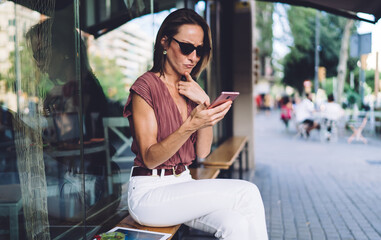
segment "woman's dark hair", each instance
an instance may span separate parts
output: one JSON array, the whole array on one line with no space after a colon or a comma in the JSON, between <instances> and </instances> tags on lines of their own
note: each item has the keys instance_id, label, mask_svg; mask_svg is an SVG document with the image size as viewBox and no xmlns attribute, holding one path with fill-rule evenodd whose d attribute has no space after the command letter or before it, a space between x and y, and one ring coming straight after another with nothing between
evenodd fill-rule
<instances>
[{"instance_id":1,"label":"woman's dark hair","mask_svg":"<svg viewBox=\"0 0 381 240\"><path fill-rule=\"evenodd\" d=\"M58 21L52 17L38 23L30 28L26 34L26 36L28 47L32 48L32 42L34 38L45 47L33 53L34 58L43 61L42 70L46 71L50 67L50 63L52 51L53 48L62 55L66 57L71 64L75 67L76 56L80 56L81 71L86 72L92 72L87 54L87 49L85 43L81 37L80 34L74 27L67 23L62 21Z\"/></svg>"},{"instance_id":2,"label":"woman's dark hair","mask_svg":"<svg viewBox=\"0 0 381 240\"><path fill-rule=\"evenodd\" d=\"M166 55L162 54L164 49L161 43L161 39L166 36L169 45L172 40L172 37L177 34L180 27L185 24L193 24L198 25L202 28L204 33L203 46L207 49L212 49L212 42L210 29L208 25L204 19L194 11L190 9L180 9L171 13L166 17L161 26L157 34L154 49L154 63L151 72L158 72L162 75L164 75L164 66L166 58ZM192 77L196 77L204 70L208 63L211 58L211 51L207 51L201 58L190 74Z\"/></svg>"}]
</instances>

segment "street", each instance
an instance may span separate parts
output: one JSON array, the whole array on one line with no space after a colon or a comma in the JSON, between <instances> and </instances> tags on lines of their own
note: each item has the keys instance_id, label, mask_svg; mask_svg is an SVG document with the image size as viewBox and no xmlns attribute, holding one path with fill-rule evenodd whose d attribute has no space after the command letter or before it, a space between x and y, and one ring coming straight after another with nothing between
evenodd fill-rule
<instances>
[{"instance_id":1,"label":"street","mask_svg":"<svg viewBox=\"0 0 381 240\"><path fill-rule=\"evenodd\" d=\"M381 138L364 136L368 138L368 145L360 142L347 143L347 139L350 135L350 131L340 131L338 143L320 142L318 131L312 132L309 139L295 137L296 131L294 125L290 123L290 128L287 132L279 117L279 112L275 111L269 114L261 113L257 114L255 120L255 158L256 168L255 173L247 178L257 184L261 192L265 206L269 239L274 240L287 240L291 239L310 240L334 239L341 240L372 240L381 239Z\"/></svg>"}]
</instances>

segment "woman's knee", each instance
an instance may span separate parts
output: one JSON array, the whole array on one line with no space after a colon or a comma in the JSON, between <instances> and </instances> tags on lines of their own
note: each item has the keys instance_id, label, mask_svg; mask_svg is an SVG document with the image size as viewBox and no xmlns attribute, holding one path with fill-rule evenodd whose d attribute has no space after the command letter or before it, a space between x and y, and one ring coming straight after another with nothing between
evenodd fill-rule
<instances>
[{"instance_id":1,"label":"woman's knee","mask_svg":"<svg viewBox=\"0 0 381 240\"><path fill-rule=\"evenodd\" d=\"M215 237L222 239L230 240L231 239L249 239L249 234L250 228L249 223L246 218L242 215L238 213L234 212L231 212L224 217L226 218L221 219L220 226L217 230L215 234Z\"/></svg>"},{"instance_id":2,"label":"woman's knee","mask_svg":"<svg viewBox=\"0 0 381 240\"><path fill-rule=\"evenodd\" d=\"M253 183L243 180L241 180L241 183L244 188L244 196L246 196L250 198L252 200L261 200L261 195L259 190L257 186Z\"/></svg>"},{"instance_id":3,"label":"woman's knee","mask_svg":"<svg viewBox=\"0 0 381 240\"><path fill-rule=\"evenodd\" d=\"M261 196L260 192L258 188L255 184L251 183L250 190L251 194L256 197Z\"/></svg>"}]
</instances>

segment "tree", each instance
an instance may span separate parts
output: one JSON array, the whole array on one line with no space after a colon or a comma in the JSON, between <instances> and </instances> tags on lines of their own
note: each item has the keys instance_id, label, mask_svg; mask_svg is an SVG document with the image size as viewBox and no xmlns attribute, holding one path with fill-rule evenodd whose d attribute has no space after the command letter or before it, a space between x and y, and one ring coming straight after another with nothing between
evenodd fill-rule
<instances>
[{"instance_id":1,"label":"tree","mask_svg":"<svg viewBox=\"0 0 381 240\"><path fill-rule=\"evenodd\" d=\"M293 45L290 46L290 51L284 58L283 64L284 66L284 75L283 82L288 85L292 86L300 92L303 92L303 81L312 78L314 73L314 60L313 56L314 52L314 26L316 10L291 6L287 10L287 15L293 40Z\"/></svg>"},{"instance_id":2,"label":"tree","mask_svg":"<svg viewBox=\"0 0 381 240\"><path fill-rule=\"evenodd\" d=\"M125 102L128 96L128 92L126 89L126 84L124 80L124 75L121 70L113 59L109 59L105 57L101 57L97 55L90 55L90 62L93 70L102 87L104 92L108 99L119 102Z\"/></svg>"},{"instance_id":3,"label":"tree","mask_svg":"<svg viewBox=\"0 0 381 240\"><path fill-rule=\"evenodd\" d=\"M259 36L257 40L257 45L259 49L259 57L261 64L262 68L261 72L264 73L265 59L272 56L273 50L273 21L274 3L264 2L256 2L256 28L259 32Z\"/></svg>"},{"instance_id":4,"label":"tree","mask_svg":"<svg viewBox=\"0 0 381 240\"><path fill-rule=\"evenodd\" d=\"M344 86L347 69L348 56L349 42L350 35L352 26L353 26L354 22L355 21L351 19L347 19L345 26L344 31L341 42L341 46L339 58L339 63L337 69L338 73L337 78L337 101L341 104L342 94L344 90Z\"/></svg>"},{"instance_id":5,"label":"tree","mask_svg":"<svg viewBox=\"0 0 381 240\"><path fill-rule=\"evenodd\" d=\"M288 19L293 39L293 43L290 47L290 51L285 57L283 62L284 66L284 76L283 81L284 83L294 87L301 93L303 92L303 82L308 79L313 79L314 75L314 63L315 45L315 18L317 10L292 6L287 10ZM319 54L320 62L320 66L325 66L327 77L337 76L337 67L339 60L341 46L341 42L346 22L347 22L346 18L326 13L327 12L321 12L320 23L320 46L321 50Z\"/></svg>"},{"instance_id":6,"label":"tree","mask_svg":"<svg viewBox=\"0 0 381 240\"><path fill-rule=\"evenodd\" d=\"M21 84L20 89L30 97L39 97L43 99L53 86L54 85L49 78L47 74L42 72L38 70L34 60L31 48L27 46L26 41L21 41L19 45L20 73ZM9 55L8 62L12 63L6 74L2 77L5 79L7 89L11 89L12 91L16 92L16 60L15 53L13 50Z\"/></svg>"}]
</instances>

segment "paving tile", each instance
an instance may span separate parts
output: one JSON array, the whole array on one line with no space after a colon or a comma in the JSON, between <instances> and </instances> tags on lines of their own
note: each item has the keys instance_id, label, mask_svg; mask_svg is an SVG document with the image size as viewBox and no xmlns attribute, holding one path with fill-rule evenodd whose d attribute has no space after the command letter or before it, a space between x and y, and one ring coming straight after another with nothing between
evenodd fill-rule
<instances>
[{"instance_id":1,"label":"paving tile","mask_svg":"<svg viewBox=\"0 0 381 240\"><path fill-rule=\"evenodd\" d=\"M270 235L278 238L281 233L283 239L293 239L295 232L297 239L336 239L340 240L367 239L381 239L381 190L380 186L381 182L381 166L368 164L367 159L381 158L380 152L381 138L370 138L369 144L346 144L348 132L342 131L338 142L330 144L321 144L317 133L306 141L302 139L294 138L292 128L288 133L283 130L283 126L279 119L279 112L275 111L269 115L257 114L255 121L255 158L256 164L255 177L251 180L259 186L267 213L271 215L267 218ZM270 234L274 231L274 236Z\"/></svg>"}]
</instances>

